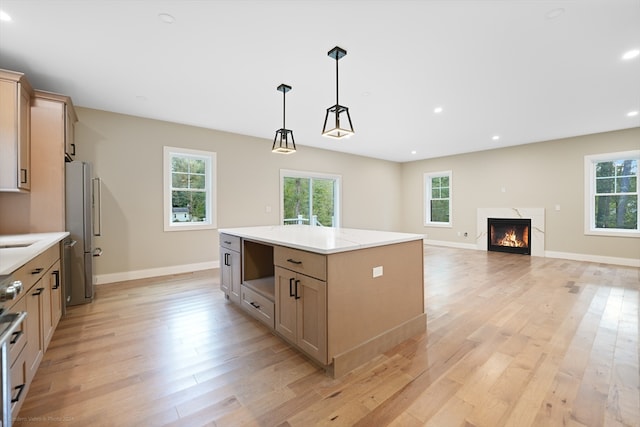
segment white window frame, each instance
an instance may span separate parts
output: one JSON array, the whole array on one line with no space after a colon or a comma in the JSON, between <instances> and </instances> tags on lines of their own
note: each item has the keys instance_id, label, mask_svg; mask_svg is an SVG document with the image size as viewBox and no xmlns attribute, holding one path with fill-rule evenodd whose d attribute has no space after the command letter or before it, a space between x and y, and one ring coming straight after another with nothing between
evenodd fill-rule
<instances>
[{"instance_id":1,"label":"white window frame","mask_svg":"<svg viewBox=\"0 0 640 427\"><path fill-rule=\"evenodd\" d=\"M628 151L584 156L584 179L585 183L584 198L584 234L587 235L616 237L640 237L640 230L620 229L604 229L595 227L595 194L596 189L595 168L596 163L614 160L629 159L635 159L640 163L640 150L632 150ZM638 224L640 228L640 217Z\"/></svg>"},{"instance_id":2,"label":"white window frame","mask_svg":"<svg viewBox=\"0 0 640 427\"><path fill-rule=\"evenodd\" d=\"M452 170L446 171L430 172L424 173L423 179L424 187L423 191L424 197L424 226L451 228L453 215L452 209L453 187ZM432 221L431 216L431 209L430 209L432 197L432 178L439 177L445 177L445 176L449 178L449 195L448 200L449 218L449 222Z\"/></svg>"},{"instance_id":3,"label":"white window frame","mask_svg":"<svg viewBox=\"0 0 640 427\"><path fill-rule=\"evenodd\" d=\"M280 169L280 224L284 224L284 178L287 177L312 178L327 179L331 179L335 181L334 206L334 222L333 227L337 228L340 227L341 221L341 198L342 190L341 186L342 182L342 176L334 174L317 172L303 171L296 170Z\"/></svg>"},{"instance_id":4,"label":"white window frame","mask_svg":"<svg viewBox=\"0 0 640 427\"><path fill-rule=\"evenodd\" d=\"M216 229L216 188L214 184L214 179L216 176L216 153L214 152L175 147L165 146L163 149L163 179L164 189L163 193L164 225L164 231L180 231L210 229ZM205 174L206 192L206 202L208 217L205 221L193 222L172 222L172 175L171 161L173 156L195 157L204 159L206 166Z\"/></svg>"}]
</instances>

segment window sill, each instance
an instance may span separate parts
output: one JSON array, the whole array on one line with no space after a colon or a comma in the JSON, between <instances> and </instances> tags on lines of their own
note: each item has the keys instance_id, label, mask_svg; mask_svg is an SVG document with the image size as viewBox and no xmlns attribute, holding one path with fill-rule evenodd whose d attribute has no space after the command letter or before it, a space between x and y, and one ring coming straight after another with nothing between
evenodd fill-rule
<instances>
[{"instance_id":1,"label":"window sill","mask_svg":"<svg viewBox=\"0 0 640 427\"><path fill-rule=\"evenodd\" d=\"M589 230L585 230L585 235L593 236L614 237L623 237L640 238L640 230L627 230L605 229L599 229L595 230L591 229Z\"/></svg>"},{"instance_id":2,"label":"window sill","mask_svg":"<svg viewBox=\"0 0 640 427\"><path fill-rule=\"evenodd\" d=\"M452 223L444 223L432 222L428 222L424 224L425 227L429 227L448 228L452 228Z\"/></svg>"}]
</instances>

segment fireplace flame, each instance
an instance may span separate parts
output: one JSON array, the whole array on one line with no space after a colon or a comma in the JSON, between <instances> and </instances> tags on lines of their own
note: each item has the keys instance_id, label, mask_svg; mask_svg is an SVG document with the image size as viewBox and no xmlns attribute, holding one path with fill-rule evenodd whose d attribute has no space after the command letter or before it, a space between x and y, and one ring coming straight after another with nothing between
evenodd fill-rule
<instances>
[{"instance_id":1,"label":"fireplace flame","mask_svg":"<svg viewBox=\"0 0 640 427\"><path fill-rule=\"evenodd\" d=\"M517 234L515 229L510 229L506 231L503 238L496 241L496 245L500 246L513 247L526 247L529 245L525 241L518 239Z\"/></svg>"}]
</instances>

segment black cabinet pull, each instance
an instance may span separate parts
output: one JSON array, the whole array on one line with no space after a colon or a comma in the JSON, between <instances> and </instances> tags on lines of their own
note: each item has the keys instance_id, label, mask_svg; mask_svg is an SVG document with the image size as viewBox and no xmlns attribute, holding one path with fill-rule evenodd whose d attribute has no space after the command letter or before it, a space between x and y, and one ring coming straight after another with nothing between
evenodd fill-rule
<instances>
[{"instance_id":1,"label":"black cabinet pull","mask_svg":"<svg viewBox=\"0 0 640 427\"><path fill-rule=\"evenodd\" d=\"M11 400L11 403L14 403L19 401L22 393L25 387L25 384L20 384L22 385L15 386L14 389L19 391L18 392L14 399L13 397Z\"/></svg>"},{"instance_id":2,"label":"black cabinet pull","mask_svg":"<svg viewBox=\"0 0 640 427\"><path fill-rule=\"evenodd\" d=\"M225 253L224 256L224 264L225 266L229 266L231 265L229 259L230 253Z\"/></svg>"},{"instance_id":3,"label":"black cabinet pull","mask_svg":"<svg viewBox=\"0 0 640 427\"><path fill-rule=\"evenodd\" d=\"M289 289L290 297L294 297L295 295L293 289L293 283L295 279L296 278L290 278L289 281Z\"/></svg>"},{"instance_id":4,"label":"black cabinet pull","mask_svg":"<svg viewBox=\"0 0 640 427\"><path fill-rule=\"evenodd\" d=\"M300 299L300 296L298 294L298 286L300 282L300 280L296 280L295 283L295 300Z\"/></svg>"},{"instance_id":5,"label":"black cabinet pull","mask_svg":"<svg viewBox=\"0 0 640 427\"><path fill-rule=\"evenodd\" d=\"M60 286L60 271L56 270L55 269L52 273L55 277L55 285L51 288L54 290L58 289Z\"/></svg>"},{"instance_id":6,"label":"black cabinet pull","mask_svg":"<svg viewBox=\"0 0 640 427\"><path fill-rule=\"evenodd\" d=\"M233 242L229 241L226 241L225 239L224 243L228 245L229 245Z\"/></svg>"},{"instance_id":7,"label":"black cabinet pull","mask_svg":"<svg viewBox=\"0 0 640 427\"><path fill-rule=\"evenodd\" d=\"M26 182L27 184L27 169L20 169L21 175L21 183L25 184Z\"/></svg>"},{"instance_id":8,"label":"black cabinet pull","mask_svg":"<svg viewBox=\"0 0 640 427\"><path fill-rule=\"evenodd\" d=\"M288 262L298 265L302 264L302 261L298 261L293 259L287 259L287 263Z\"/></svg>"},{"instance_id":9,"label":"black cabinet pull","mask_svg":"<svg viewBox=\"0 0 640 427\"><path fill-rule=\"evenodd\" d=\"M260 305L259 305L254 302L250 302L250 305L257 309L260 309Z\"/></svg>"},{"instance_id":10,"label":"black cabinet pull","mask_svg":"<svg viewBox=\"0 0 640 427\"><path fill-rule=\"evenodd\" d=\"M10 339L10 344L15 344L23 333L22 329L21 331L17 331L13 332L12 337L11 341Z\"/></svg>"},{"instance_id":11,"label":"black cabinet pull","mask_svg":"<svg viewBox=\"0 0 640 427\"><path fill-rule=\"evenodd\" d=\"M31 271L32 276L33 275L41 273L44 269L45 268L35 268L35 269Z\"/></svg>"},{"instance_id":12,"label":"black cabinet pull","mask_svg":"<svg viewBox=\"0 0 640 427\"><path fill-rule=\"evenodd\" d=\"M75 143L71 143L70 145L71 147L71 151L70 155L73 156L77 155L76 154L76 145Z\"/></svg>"},{"instance_id":13,"label":"black cabinet pull","mask_svg":"<svg viewBox=\"0 0 640 427\"><path fill-rule=\"evenodd\" d=\"M45 288L38 288L37 287L36 292L32 293L32 296L37 296L41 295L41 294L44 289Z\"/></svg>"}]
</instances>

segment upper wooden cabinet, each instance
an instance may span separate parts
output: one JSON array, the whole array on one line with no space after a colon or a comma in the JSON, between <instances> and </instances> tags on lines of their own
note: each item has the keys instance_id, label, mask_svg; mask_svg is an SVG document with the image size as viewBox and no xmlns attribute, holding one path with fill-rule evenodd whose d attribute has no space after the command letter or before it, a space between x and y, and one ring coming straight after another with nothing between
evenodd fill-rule
<instances>
[{"instance_id":1,"label":"upper wooden cabinet","mask_svg":"<svg viewBox=\"0 0 640 427\"><path fill-rule=\"evenodd\" d=\"M0 191L19 192L29 191L31 187L31 164L30 160L31 102L33 95L33 90L24 74L0 69L0 154Z\"/></svg>"},{"instance_id":2,"label":"upper wooden cabinet","mask_svg":"<svg viewBox=\"0 0 640 427\"><path fill-rule=\"evenodd\" d=\"M30 204L30 232L42 232L65 231L65 158L70 158L69 150L75 150L73 135L74 124L77 120L71 99L67 96L36 90L33 97L31 113L32 181Z\"/></svg>"}]
</instances>

